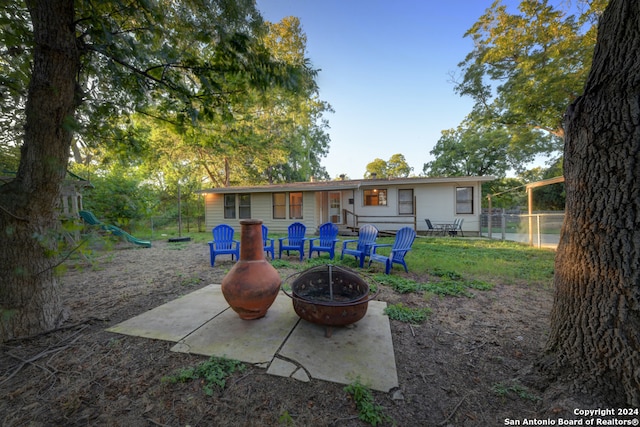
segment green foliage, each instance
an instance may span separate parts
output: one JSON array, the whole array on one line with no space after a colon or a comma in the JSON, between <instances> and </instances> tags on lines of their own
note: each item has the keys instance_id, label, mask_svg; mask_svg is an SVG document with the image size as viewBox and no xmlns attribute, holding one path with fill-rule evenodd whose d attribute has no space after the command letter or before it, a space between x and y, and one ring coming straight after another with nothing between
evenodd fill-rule
<instances>
[{"instance_id":1,"label":"green foliage","mask_svg":"<svg viewBox=\"0 0 640 427\"><path fill-rule=\"evenodd\" d=\"M329 178L319 161L327 154L329 145L328 124L322 115L333 110L329 104L320 100L316 79L317 72L306 57L306 37L297 18L289 17L278 23L264 23L254 2L217 0L181 3L179 7L167 7L163 2L91 2L83 0L74 3L82 73L77 76L82 102L77 109L72 150L75 163L99 165L102 171L118 164L143 168L151 182L174 197L178 180L189 195L199 187L206 176L216 185L304 180L311 176ZM24 103L31 71L33 39L31 17L22 3L14 2L0 8L0 46L7 60L0 63L0 165L17 171L19 155L17 148L24 126Z\"/></svg>"},{"instance_id":2,"label":"green foliage","mask_svg":"<svg viewBox=\"0 0 640 427\"><path fill-rule=\"evenodd\" d=\"M523 150L512 147L512 139L504 126L492 125L482 125L467 119L456 129L443 130L442 135L430 153L436 159L423 165L423 173L428 176L479 176L492 175L500 177L505 175L510 168L516 167L522 162L530 160L527 156L523 156Z\"/></svg>"},{"instance_id":3,"label":"green foliage","mask_svg":"<svg viewBox=\"0 0 640 427\"><path fill-rule=\"evenodd\" d=\"M516 383L508 384L501 383L497 383L492 386L492 390L495 394L504 398L512 394L522 399L534 401L541 400L541 398L531 393L528 388Z\"/></svg>"},{"instance_id":4,"label":"green foliage","mask_svg":"<svg viewBox=\"0 0 640 427\"><path fill-rule=\"evenodd\" d=\"M378 274L373 278L379 283L390 287L395 291L402 294L416 292L425 292L441 296L460 296L473 297L473 293L469 292L469 288L480 290L489 290L493 288L492 284L479 280L466 281L460 274L450 271L443 271L436 268L431 274L445 279L437 282L419 283L412 280L399 276Z\"/></svg>"},{"instance_id":5,"label":"green foliage","mask_svg":"<svg viewBox=\"0 0 640 427\"><path fill-rule=\"evenodd\" d=\"M407 177L412 173L413 168L409 166L403 154L398 153L392 155L388 161L378 158L367 164L364 176L366 178L372 178L374 173L378 179L387 178L392 178Z\"/></svg>"},{"instance_id":6,"label":"green foliage","mask_svg":"<svg viewBox=\"0 0 640 427\"><path fill-rule=\"evenodd\" d=\"M384 309L384 314L388 316L390 319L413 324L420 324L427 320L431 313L431 309L427 307L418 307L414 308L405 306L401 303L390 305Z\"/></svg>"},{"instance_id":7,"label":"green foliage","mask_svg":"<svg viewBox=\"0 0 640 427\"><path fill-rule=\"evenodd\" d=\"M292 263L290 261L281 259L274 259L270 261L272 266L277 269L281 268L284 269L294 268Z\"/></svg>"},{"instance_id":8,"label":"green foliage","mask_svg":"<svg viewBox=\"0 0 640 427\"><path fill-rule=\"evenodd\" d=\"M521 1L517 12L509 10L499 0L494 3L464 35L473 39L474 48L460 65L464 77L456 86L456 93L472 97L477 102L471 115L476 122L498 123L507 127L515 147L519 147L526 153L557 153L560 149L564 131L562 123L564 113L571 102L581 94L591 63L591 59L596 39L595 17L604 9L606 2L582 2L590 6L579 18L555 8L546 1Z\"/></svg>"},{"instance_id":9,"label":"green foliage","mask_svg":"<svg viewBox=\"0 0 640 427\"><path fill-rule=\"evenodd\" d=\"M499 240L442 239L438 238L430 239L422 238L416 240L406 258L410 271L417 274L449 274L463 272L465 277L497 284L523 283L529 286L552 286L555 252L549 250L539 249L519 243ZM388 238L381 238L379 243L384 243Z\"/></svg>"},{"instance_id":10,"label":"green foliage","mask_svg":"<svg viewBox=\"0 0 640 427\"><path fill-rule=\"evenodd\" d=\"M462 275L456 272L452 271L446 271L436 267L436 268L433 269L432 274L435 276L445 278L452 280L458 280L462 279Z\"/></svg>"},{"instance_id":11,"label":"green foliage","mask_svg":"<svg viewBox=\"0 0 640 427\"><path fill-rule=\"evenodd\" d=\"M523 207L527 205L527 198L526 191L524 186L525 182L532 182L538 180L524 181L522 179L510 178L504 178L482 183L482 196L483 194L482 204L483 208L488 208L488 201L487 196L491 195L491 203L492 209L504 208L506 209L519 207Z\"/></svg>"},{"instance_id":12,"label":"green foliage","mask_svg":"<svg viewBox=\"0 0 640 427\"><path fill-rule=\"evenodd\" d=\"M83 199L83 205L84 209L92 211L99 219L106 223L115 225L122 228L129 229L132 222L147 216L157 194L152 188L142 184L141 180L124 170L117 168L110 173L102 176L95 176L90 179L94 187L86 190Z\"/></svg>"},{"instance_id":13,"label":"green foliage","mask_svg":"<svg viewBox=\"0 0 640 427\"><path fill-rule=\"evenodd\" d=\"M291 426L295 425L294 421L292 417L289 412L285 410L278 418L278 422L279 424L283 424L288 426L292 425Z\"/></svg>"},{"instance_id":14,"label":"green foliage","mask_svg":"<svg viewBox=\"0 0 640 427\"><path fill-rule=\"evenodd\" d=\"M375 404L373 395L370 389L364 386L358 379L344 388L344 391L350 394L356 406L356 408L359 413L359 419L376 427L379 424L392 421L392 419L384 413L384 408L380 405Z\"/></svg>"},{"instance_id":15,"label":"green foliage","mask_svg":"<svg viewBox=\"0 0 640 427\"><path fill-rule=\"evenodd\" d=\"M181 382L185 382L198 379L202 379L204 384L203 389L206 395L212 396L215 388L222 389L226 386L226 378L235 372L243 372L247 367L239 361L213 356L210 359L197 366L183 369L174 375L170 376L166 376L162 378L162 382L174 383Z\"/></svg>"},{"instance_id":16,"label":"green foliage","mask_svg":"<svg viewBox=\"0 0 640 427\"><path fill-rule=\"evenodd\" d=\"M550 210L563 211L565 208L565 200L566 196L564 183L557 183L533 189L533 206L534 210ZM563 175L563 159L559 158L547 168L539 171L539 178L535 179L532 177L522 176L527 183L558 177Z\"/></svg>"},{"instance_id":17,"label":"green foliage","mask_svg":"<svg viewBox=\"0 0 640 427\"><path fill-rule=\"evenodd\" d=\"M400 276L382 274L378 274L373 277L380 284L385 285L391 287L395 291L402 294L407 293L416 292L422 290L423 285L414 281Z\"/></svg>"}]
</instances>

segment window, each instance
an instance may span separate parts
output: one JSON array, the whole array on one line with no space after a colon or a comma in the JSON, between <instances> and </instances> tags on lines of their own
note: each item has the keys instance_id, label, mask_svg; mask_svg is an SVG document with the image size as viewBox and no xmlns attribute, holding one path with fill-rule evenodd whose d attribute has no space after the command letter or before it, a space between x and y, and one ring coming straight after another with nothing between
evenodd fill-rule
<instances>
[{"instance_id":1,"label":"window","mask_svg":"<svg viewBox=\"0 0 640 427\"><path fill-rule=\"evenodd\" d=\"M286 193L273 193L273 219L286 219Z\"/></svg>"},{"instance_id":2,"label":"window","mask_svg":"<svg viewBox=\"0 0 640 427\"><path fill-rule=\"evenodd\" d=\"M273 193L272 199L273 201L273 219L286 219L287 205L287 199L288 203L289 219L303 219L303 192L293 192L291 193Z\"/></svg>"},{"instance_id":3,"label":"window","mask_svg":"<svg viewBox=\"0 0 640 427\"><path fill-rule=\"evenodd\" d=\"M473 187L457 187L456 190L456 214L473 214Z\"/></svg>"},{"instance_id":4,"label":"window","mask_svg":"<svg viewBox=\"0 0 640 427\"><path fill-rule=\"evenodd\" d=\"M364 190L363 194L364 198L364 206L387 206L387 189L374 189L372 190Z\"/></svg>"},{"instance_id":5,"label":"window","mask_svg":"<svg viewBox=\"0 0 640 427\"><path fill-rule=\"evenodd\" d=\"M236 217L235 215L236 211L235 207L236 195L234 194L225 194L224 197L224 218L227 219L235 219Z\"/></svg>"},{"instance_id":6,"label":"window","mask_svg":"<svg viewBox=\"0 0 640 427\"><path fill-rule=\"evenodd\" d=\"M398 189L398 211L400 215L412 215L414 212L413 193L413 189Z\"/></svg>"},{"instance_id":7,"label":"window","mask_svg":"<svg viewBox=\"0 0 640 427\"><path fill-rule=\"evenodd\" d=\"M247 219L251 218L251 198L250 194L239 194L239 219Z\"/></svg>"},{"instance_id":8,"label":"window","mask_svg":"<svg viewBox=\"0 0 640 427\"><path fill-rule=\"evenodd\" d=\"M303 219L302 211L303 199L301 192L294 193L289 193L289 219Z\"/></svg>"}]
</instances>

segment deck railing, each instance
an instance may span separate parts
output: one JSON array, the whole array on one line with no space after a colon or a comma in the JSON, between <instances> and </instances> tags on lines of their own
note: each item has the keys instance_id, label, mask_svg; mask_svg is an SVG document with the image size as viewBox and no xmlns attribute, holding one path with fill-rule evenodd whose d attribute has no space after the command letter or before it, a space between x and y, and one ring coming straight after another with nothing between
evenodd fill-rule
<instances>
[{"instance_id":1,"label":"deck railing","mask_svg":"<svg viewBox=\"0 0 640 427\"><path fill-rule=\"evenodd\" d=\"M346 209L343 209L343 223L346 227L357 229L364 224L374 224L380 231L389 230L396 230L400 228L409 226L416 230L417 226L416 221L416 215L388 216L390 215L366 215L356 214Z\"/></svg>"}]
</instances>

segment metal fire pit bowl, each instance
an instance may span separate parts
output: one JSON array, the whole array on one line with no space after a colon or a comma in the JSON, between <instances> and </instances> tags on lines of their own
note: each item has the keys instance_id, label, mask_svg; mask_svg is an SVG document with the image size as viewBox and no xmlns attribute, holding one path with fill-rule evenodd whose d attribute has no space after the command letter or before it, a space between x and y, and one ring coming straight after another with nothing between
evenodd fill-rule
<instances>
[{"instance_id":1,"label":"metal fire pit bowl","mask_svg":"<svg viewBox=\"0 0 640 427\"><path fill-rule=\"evenodd\" d=\"M361 277L351 270L331 265L325 265L311 268L293 275L285 280L291 287L291 295L283 287L283 290L292 300L294 309L300 318L316 324L325 326L325 337L331 337L332 327L352 324L363 318L367 311L369 301L376 298L377 294L369 295L369 286Z\"/></svg>"}]
</instances>

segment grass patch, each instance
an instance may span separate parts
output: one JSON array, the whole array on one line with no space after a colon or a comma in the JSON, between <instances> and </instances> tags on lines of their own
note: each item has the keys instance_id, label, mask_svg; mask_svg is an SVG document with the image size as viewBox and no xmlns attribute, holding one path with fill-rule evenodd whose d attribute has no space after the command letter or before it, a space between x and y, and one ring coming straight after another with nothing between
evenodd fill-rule
<instances>
[{"instance_id":1,"label":"grass patch","mask_svg":"<svg viewBox=\"0 0 640 427\"><path fill-rule=\"evenodd\" d=\"M390 305L384 309L384 314L388 316L390 319L413 324L420 324L427 320L431 313L431 309L427 307L419 308L413 308L405 306L401 303Z\"/></svg>"},{"instance_id":2,"label":"grass patch","mask_svg":"<svg viewBox=\"0 0 640 427\"><path fill-rule=\"evenodd\" d=\"M399 276L380 274L378 274L372 277L379 284L391 287L395 291L402 294L406 293L417 292L421 290L423 285L419 283L409 279Z\"/></svg>"},{"instance_id":3,"label":"grass patch","mask_svg":"<svg viewBox=\"0 0 640 427\"><path fill-rule=\"evenodd\" d=\"M270 261L270 262L273 267L277 269L293 269L298 268L289 261L287 260L278 259L274 259Z\"/></svg>"},{"instance_id":4,"label":"grass patch","mask_svg":"<svg viewBox=\"0 0 640 427\"><path fill-rule=\"evenodd\" d=\"M531 393L528 388L516 383L511 384L497 383L492 386L492 391L497 395L503 398L513 395L522 399L534 401L541 400L541 398Z\"/></svg>"},{"instance_id":5,"label":"grass patch","mask_svg":"<svg viewBox=\"0 0 640 427\"><path fill-rule=\"evenodd\" d=\"M212 356L210 359L194 367L186 368L181 370L174 375L162 377L161 381L170 383L185 382L200 379L203 381L203 390L207 396L212 396L215 388L222 389L226 386L226 378L237 371L241 372L245 370L246 366L241 362L235 360L219 357Z\"/></svg>"},{"instance_id":6,"label":"grass patch","mask_svg":"<svg viewBox=\"0 0 640 427\"><path fill-rule=\"evenodd\" d=\"M468 288L479 290L489 290L493 288L493 284L479 280L463 280L462 276L453 272L447 272L440 275L446 279L437 282L421 283L399 276L378 274L373 277L375 281L383 285L391 287L395 291L402 294L408 293L423 292L440 296L459 296L474 297Z\"/></svg>"},{"instance_id":7,"label":"grass patch","mask_svg":"<svg viewBox=\"0 0 640 427\"><path fill-rule=\"evenodd\" d=\"M415 240L411 251L407 253L406 258L410 273L421 276L429 275L460 282L463 276L472 283L468 288L481 289L472 284L476 281L487 283L516 284L516 283L551 288L553 281L555 251L532 247L521 243L486 239L446 238L426 238L420 237ZM329 263L350 268L366 274L367 268L361 270L353 256L346 256L340 261L341 243L337 243L335 260L329 260L327 254L300 262L296 260L271 260L272 265L277 269L281 268L298 270ZM183 235L192 237L192 244L204 244L211 239L211 232L185 233ZM393 244L394 237L379 237L378 244ZM396 266L390 277L402 277L405 273ZM402 283L395 285L399 288L414 286L409 283ZM238 232L236 238L240 237Z\"/></svg>"},{"instance_id":8,"label":"grass patch","mask_svg":"<svg viewBox=\"0 0 640 427\"><path fill-rule=\"evenodd\" d=\"M357 380L344 388L344 391L350 394L355 404L357 410L359 414L358 418L362 421L372 425L373 427L386 422L390 422L393 420L383 412L384 408L380 405L376 405L371 390Z\"/></svg>"},{"instance_id":9,"label":"grass patch","mask_svg":"<svg viewBox=\"0 0 640 427\"><path fill-rule=\"evenodd\" d=\"M553 280L555 251L547 249L541 249L514 242L483 239L462 239L420 238L415 241L411 251L407 254L406 259L410 272L418 274L429 273L440 277L458 280L459 272L464 272L464 276L491 283L523 283L551 287ZM380 243L385 243L382 238Z\"/></svg>"}]
</instances>

